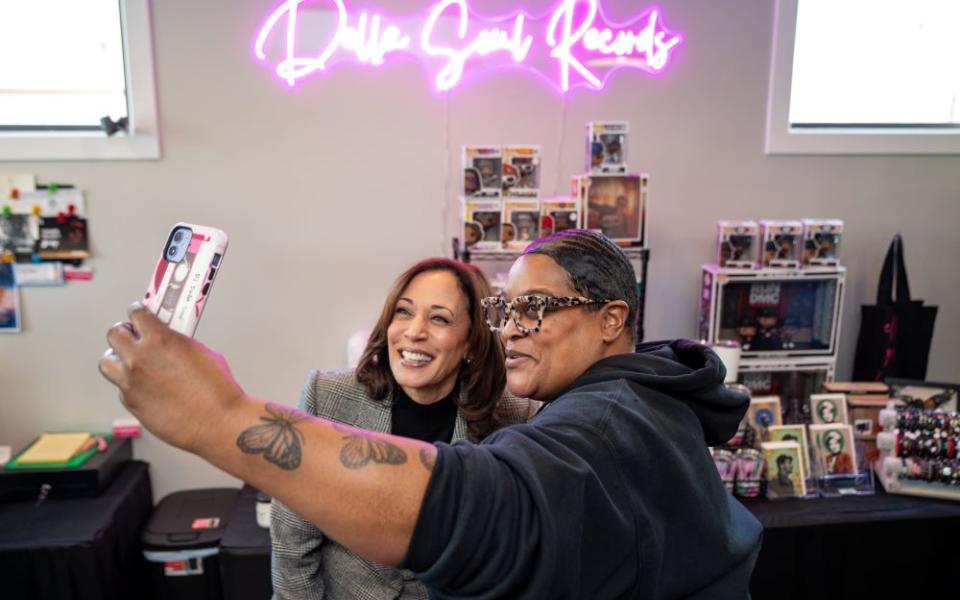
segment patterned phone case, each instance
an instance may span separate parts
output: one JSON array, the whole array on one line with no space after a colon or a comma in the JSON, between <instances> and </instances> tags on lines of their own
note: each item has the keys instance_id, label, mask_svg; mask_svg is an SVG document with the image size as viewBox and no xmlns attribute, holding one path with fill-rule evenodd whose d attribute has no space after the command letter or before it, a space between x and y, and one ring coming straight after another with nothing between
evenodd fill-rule
<instances>
[{"instance_id":1,"label":"patterned phone case","mask_svg":"<svg viewBox=\"0 0 960 600\"><path fill-rule=\"evenodd\" d=\"M228 236L219 229L185 223L176 223L168 236L148 287L143 297L143 304L162 321L174 330L189 336L193 336L228 243ZM181 259L175 262L168 260L166 251L175 232L184 227L191 231L191 238L186 251Z\"/></svg>"}]
</instances>

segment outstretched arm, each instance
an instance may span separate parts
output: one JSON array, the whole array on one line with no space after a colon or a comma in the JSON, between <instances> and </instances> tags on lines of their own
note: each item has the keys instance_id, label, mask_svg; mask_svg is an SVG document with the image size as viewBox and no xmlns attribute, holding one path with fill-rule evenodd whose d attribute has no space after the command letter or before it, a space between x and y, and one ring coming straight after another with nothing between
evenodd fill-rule
<instances>
[{"instance_id":1,"label":"outstretched arm","mask_svg":"<svg viewBox=\"0 0 960 600\"><path fill-rule=\"evenodd\" d=\"M195 341L169 329L145 308L136 303L129 311L131 323L114 325L106 336L115 355L100 359L100 372L120 390L121 401L147 429L170 444L196 454L225 471L265 491L317 525L324 533L363 557L387 565L397 565L406 554L436 456L434 446L405 438L368 432L314 417L286 406L248 397L234 380L223 357Z\"/></svg>"}]
</instances>

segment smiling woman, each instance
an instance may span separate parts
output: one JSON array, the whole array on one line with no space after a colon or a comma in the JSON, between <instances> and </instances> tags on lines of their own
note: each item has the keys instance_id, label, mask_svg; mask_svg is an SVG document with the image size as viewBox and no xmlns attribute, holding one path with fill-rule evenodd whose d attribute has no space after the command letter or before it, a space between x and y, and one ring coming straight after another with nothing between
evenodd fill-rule
<instances>
[{"instance_id":1,"label":"smiling woman","mask_svg":"<svg viewBox=\"0 0 960 600\"><path fill-rule=\"evenodd\" d=\"M312 373L305 387L299 407L307 412L355 427L432 442L479 441L500 427L529 420L539 403L504 396L506 376L502 343L483 321L480 299L492 293L485 279L468 265L440 258L423 260L403 273L391 289L355 372ZM273 553L273 586L278 598L350 598L357 597L426 598L426 590L410 572L378 565L362 559L324 535L322 531L284 505L275 501L271 522ZM393 468L415 459L385 439L357 434L356 430L342 428L345 444L339 458L342 465L354 471L374 466ZM433 466L434 454L421 452L418 460L430 470Z\"/></svg>"}]
</instances>

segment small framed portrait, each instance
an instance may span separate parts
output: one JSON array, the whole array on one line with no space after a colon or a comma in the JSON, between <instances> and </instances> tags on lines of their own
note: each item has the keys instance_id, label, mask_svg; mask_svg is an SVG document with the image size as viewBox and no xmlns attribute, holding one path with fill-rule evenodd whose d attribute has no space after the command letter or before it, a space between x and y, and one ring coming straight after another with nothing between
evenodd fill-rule
<instances>
[{"instance_id":1,"label":"small framed portrait","mask_svg":"<svg viewBox=\"0 0 960 600\"><path fill-rule=\"evenodd\" d=\"M849 422L848 418L846 396L843 394L829 393L831 394L810 394L810 406L811 420L813 424L845 424Z\"/></svg>"},{"instance_id":2,"label":"small framed portrait","mask_svg":"<svg viewBox=\"0 0 960 600\"><path fill-rule=\"evenodd\" d=\"M796 442L787 441L785 442L766 442L761 444L766 470L767 497L772 499L798 497L806 494L805 479L802 472L802 461L800 445Z\"/></svg>"},{"instance_id":3,"label":"small framed portrait","mask_svg":"<svg viewBox=\"0 0 960 600\"><path fill-rule=\"evenodd\" d=\"M857 473L857 468L853 429L850 425L840 424L819 424L810 426L814 455L819 474L824 475L849 475Z\"/></svg>"},{"instance_id":4,"label":"small framed portrait","mask_svg":"<svg viewBox=\"0 0 960 600\"><path fill-rule=\"evenodd\" d=\"M749 424L762 433L770 429L770 427L783 424L782 420L781 405L780 398L776 396L762 396L751 399L747 414L747 419Z\"/></svg>"},{"instance_id":5,"label":"small framed portrait","mask_svg":"<svg viewBox=\"0 0 960 600\"><path fill-rule=\"evenodd\" d=\"M19 288L16 284L13 263L0 262L0 333L16 333L20 332L21 323L19 297Z\"/></svg>"},{"instance_id":6,"label":"small framed portrait","mask_svg":"<svg viewBox=\"0 0 960 600\"><path fill-rule=\"evenodd\" d=\"M769 428L769 438L771 442L796 442L800 447L800 457L801 477L805 479L813 475L811 468L809 446L807 434L805 425L800 424L794 425L774 425Z\"/></svg>"}]
</instances>

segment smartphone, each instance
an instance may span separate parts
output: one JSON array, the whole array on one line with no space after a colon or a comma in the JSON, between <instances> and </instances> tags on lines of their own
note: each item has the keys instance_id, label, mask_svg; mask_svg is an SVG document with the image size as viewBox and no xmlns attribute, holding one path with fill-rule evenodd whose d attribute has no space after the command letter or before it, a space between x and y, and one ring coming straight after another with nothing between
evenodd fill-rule
<instances>
[{"instance_id":1,"label":"smartphone","mask_svg":"<svg viewBox=\"0 0 960 600\"><path fill-rule=\"evenodd\" d=\"M227 247L228 237L223 231L215 228L185 223L177 223L171 230L163 247L162 252L141 303L172 329L188 336L193 336L220 266Z\"/></svg>"}]
</instances>

